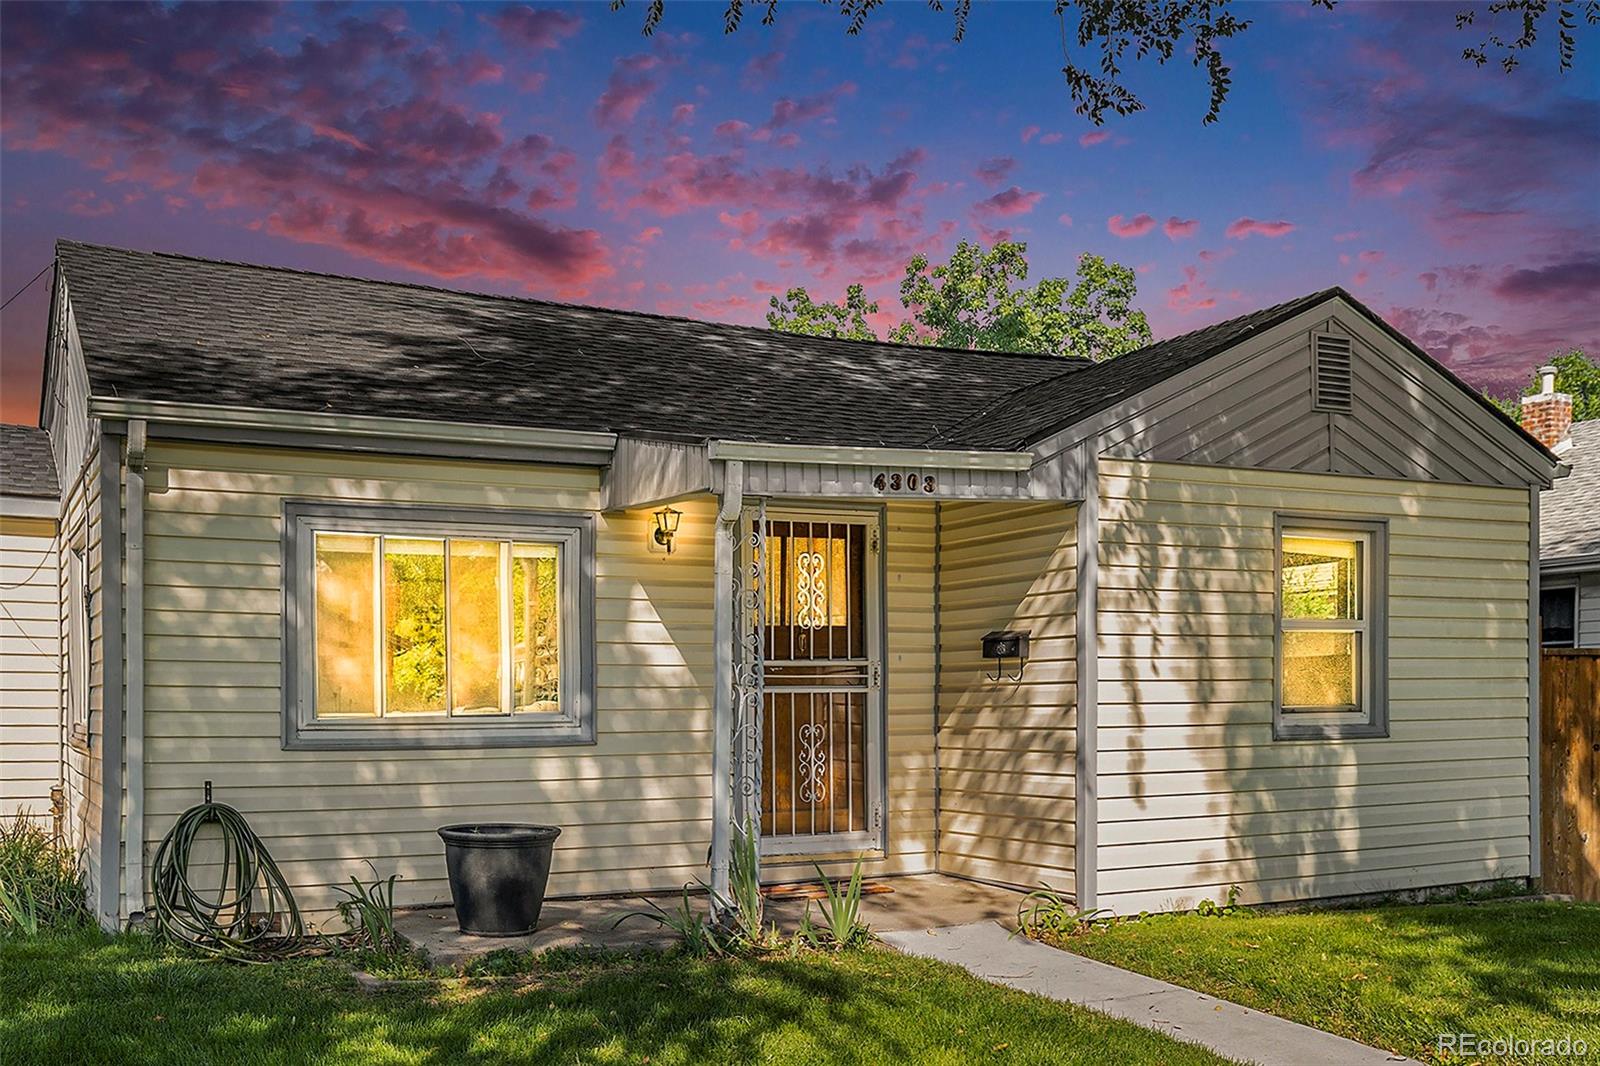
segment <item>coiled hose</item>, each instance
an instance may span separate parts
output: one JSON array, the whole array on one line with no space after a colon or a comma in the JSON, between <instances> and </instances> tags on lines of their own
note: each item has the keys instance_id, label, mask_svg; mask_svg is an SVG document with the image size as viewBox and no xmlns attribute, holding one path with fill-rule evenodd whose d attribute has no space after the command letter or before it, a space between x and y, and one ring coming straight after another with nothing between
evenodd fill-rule
<instances>
[{"instance_id":1,"label":"coiled hose","mask_svg":"<svg viewBox=\"0 0 1600 1066\"><path fill-rule=\"evenodd\" d=\"M291 944L303 935L302 919L290 888L263 843L237 808L212 801L210 781L205 785L205 801L185 811L163 839L156 854L153 870L156 928L168 938L220 957L243 958L261 955L265 940L276 935L289 938ZM198 890L190 880L191 866L202 830L215 823L221 833L218 883L214 891Z\"/></svg>"}]
</instances>

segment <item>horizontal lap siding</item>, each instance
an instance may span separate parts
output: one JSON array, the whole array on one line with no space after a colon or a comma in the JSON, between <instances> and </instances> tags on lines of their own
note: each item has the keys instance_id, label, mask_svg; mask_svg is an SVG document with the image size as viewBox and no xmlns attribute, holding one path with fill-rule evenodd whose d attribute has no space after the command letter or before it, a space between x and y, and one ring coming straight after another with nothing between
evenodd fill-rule
<instances>
[{"instance_id":1,"label":"horizontal lap siding","mask_svg":"<svg viewBox=\"0 0 1600 1066\"><path fill-rule=\"evenodd\" d=\"M1055 504L947 503L941 506L940 599L939 866L942 872L1031 888L1043 883L1072 892L1074 856L1076 508ZM994 664L981 658L981 638L987 631L1010 629L1031 630L1030 657L1021 683L988 680Z\"/></svg>"},{"instance_id":2,"label":"horizontal lap siding","mask_svg":"<svg viewBox=\"0 0 1600 1066\"><path fill-rule=\"evenodd\" d=\"M1099 873L1100 902L1121 912L1189 907L1239 886L1242 901L1276 901L1461 882L1529 873L1527 613L1528 512L1526 491L1106 460L1102 465ZM1389 738L1276 742L1272 736L1274 511L1389 520Z\"/></svg>"},{"instance_id":3,"label":"horizontal lap siding","mask_svg":"<svg viewBox=\"0 0 1600 1066\"><path fill-rule=\"evenodd\" d=\"M647 549L652 520L646 511L601 515L597 534L597 744L586 746L474 750L327 752L281 750L281 512L284 498L586 511L599 506L599 475L584 468L159 445L151 447L147 523L146 857L183 809L199 801L204 780L215 781L217 799L238 806L262 835L306 909L323 912L335 901L329 887L359 876L401 874L396 897L404 905L449 899L438 826L454 821L517 820L562 825L549 891L556 894L675 888L703 874L710 833L712 650L712 507L709 500L684 501L682 526L671 557Z\"/></svg>"},{"instance_id":4,"label":"horizontal lap siding","mask_svg":"<svg viewBox=\"0 0 1600 1066\"><path fill-rule=\"evenodd\" d=\"M21 814L42 818L50 812L50 790L59 782L60 610L55 535L25 535L0 531L0 597L4 610L0 614L0 821Z\"/></svg>"}]
</instances>

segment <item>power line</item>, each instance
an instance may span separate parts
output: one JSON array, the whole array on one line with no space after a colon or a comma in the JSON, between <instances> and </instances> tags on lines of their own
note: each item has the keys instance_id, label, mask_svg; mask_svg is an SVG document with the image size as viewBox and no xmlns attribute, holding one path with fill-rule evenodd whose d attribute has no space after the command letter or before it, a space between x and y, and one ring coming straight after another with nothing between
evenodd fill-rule
<instances>
[{"instance_id":1,"label":"power line","mask_svg":"<svg viewBox=\"0 0 1600 1066\"><path fill-rule=\"evenodd\" d=\"M4 303L0 303L0 311L2 311L7 307L19 296L24 292L43 276L54 264L53 258L27 283L9 298L5 299Z\"/></svg>"}]
</instances>

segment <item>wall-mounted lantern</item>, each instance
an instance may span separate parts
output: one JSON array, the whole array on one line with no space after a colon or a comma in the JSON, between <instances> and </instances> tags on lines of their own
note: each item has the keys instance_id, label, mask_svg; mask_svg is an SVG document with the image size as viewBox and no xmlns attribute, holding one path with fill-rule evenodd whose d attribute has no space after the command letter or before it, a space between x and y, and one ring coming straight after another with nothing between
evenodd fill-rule
<instances>
[{"instance_id":1,"label":"wall-mounted lantern","mask_svg":"<svg viewBox=\"0 0 1600 1066\"><path fill-rule=\"evenodd\" d=\"M1006 680L1017 682L1022 680L1028 655L1030 630L1017 631L993 631L982 637L982 654L984 658L996 660L996 671L987 678L995 682ZM1005 671L1005 660L1013 658L1017 660L1016 674L1012 675Z\"/></svg>"},{"instance_id":2,"label":"wall-mounted lantern","mask_svg":"<svg viewBox=\"0 0 1600 1066\"><path fill-rule=\"evenodd\" d=\"M674 538L678 529L681 518L681 512L669 506L654 512L655 526L653 537L656 544L663 546L668 555L672 554Z\"/></svg>"}]
</instances>

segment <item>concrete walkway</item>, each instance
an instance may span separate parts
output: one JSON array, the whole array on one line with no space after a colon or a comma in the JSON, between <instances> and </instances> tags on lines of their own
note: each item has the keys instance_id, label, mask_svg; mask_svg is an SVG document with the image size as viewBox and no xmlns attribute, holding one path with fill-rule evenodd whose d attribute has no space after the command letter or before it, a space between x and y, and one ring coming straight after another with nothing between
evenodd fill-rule
<instances>
[{"instance_id":1,"label":"concrete walkway","mask_svg":"<svg viewBox=\"0 0 1600 1066\"><path fill-rule=\"evenodd\" d=\"M984 980L1101 1011L1188 1042L1203 1045L1227 1057L1268 1066L1377 1066L1420 1063L1306 1026L1057 949L1009 932L993 921L914 931L880 933L881 940L904 952L961 966Z\"/></svg>"}]
</instances>

